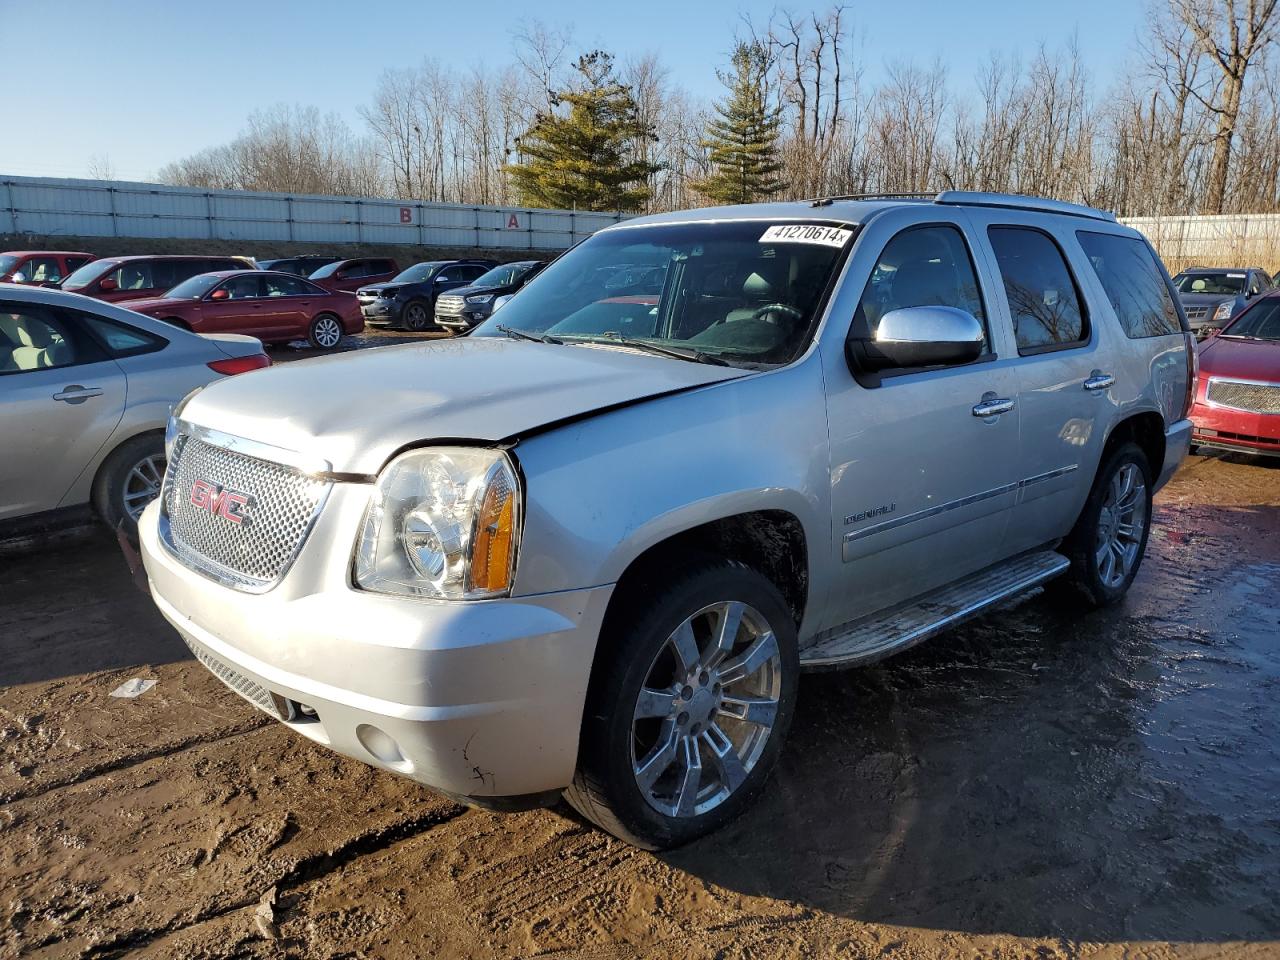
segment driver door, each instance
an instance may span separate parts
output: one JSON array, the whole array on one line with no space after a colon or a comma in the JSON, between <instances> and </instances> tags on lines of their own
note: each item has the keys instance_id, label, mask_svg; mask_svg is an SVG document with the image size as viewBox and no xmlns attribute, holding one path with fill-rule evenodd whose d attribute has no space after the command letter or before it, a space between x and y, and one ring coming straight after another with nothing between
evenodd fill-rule
<instances>
[{"instance_id":1,"label":"driver door","mask_svg":"<svg viewBox=\"0 0 1280 960\"><path fill-rule=\"evenodd\" d=\"M874 223L861 242L848 276L867 277L848 334L856 340L872 340L880 320L889 310L922 305L952 306L974 315L986 329L986 342L979 360L956 366L883 371L877 378L856 377L843 356L827 359L834 565L837 572L827 629L915 596L969 574L1001 558L1021 475L1017 376L1003 329L993 329L989 283L966 241L967 223L958 212L955 220L908 227L888 236L892 224ZM996 401L1004 412L982 415L982 404Z\"/></svg>"}]
</instances>

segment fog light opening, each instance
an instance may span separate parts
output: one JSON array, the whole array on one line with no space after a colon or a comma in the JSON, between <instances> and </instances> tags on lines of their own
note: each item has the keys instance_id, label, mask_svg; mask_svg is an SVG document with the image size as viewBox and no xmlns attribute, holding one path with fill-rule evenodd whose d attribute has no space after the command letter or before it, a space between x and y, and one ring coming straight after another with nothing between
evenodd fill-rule
<instances>
[{"instance_id":1,"label":"fog light opening","mask_svg":"<svg viewBox=\"0 0 1280 960\"><path fill-rule=\"evenodd\" d=\"M382 763L390 766L401 767L408 767L409 763L404 756L397 743L390 735L375 726L368 724L359 724L356 729L356 736L361 745L375 758Z\"/></svg>"}]
</instances>

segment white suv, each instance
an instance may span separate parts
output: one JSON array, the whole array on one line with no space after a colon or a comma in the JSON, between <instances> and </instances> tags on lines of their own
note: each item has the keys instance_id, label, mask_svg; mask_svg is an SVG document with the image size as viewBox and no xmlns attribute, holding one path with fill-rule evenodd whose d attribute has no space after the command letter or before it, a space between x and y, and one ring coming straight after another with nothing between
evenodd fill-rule
<instances>
[{"instance_id":1,"label":"white suv","mask_svg":"<svg viewBox=\"0 0 1280 960\"><path fill-rule=\"evenodd\" d=\"M894 652L1052 578L1091 605L1117 601L1135 578L1146 545L1153 496L1187 453L1194 353L1166 273L1142 236L1092 208L1021 197L947 192L932 199L833 199L691 211L632 220L602 231L549 266L503 309L465 338L316 360L214 385L175 411L164 492L140 526L155 601L204 664L254 704L321 744L473 802L506 809L567 798L583 814L614 834L651 849L678 844L725 823L763 786L790 726L800 669L858 665ZM624 263L638 279L634 288L608 281Z\"/></svg>"}]
</instances>

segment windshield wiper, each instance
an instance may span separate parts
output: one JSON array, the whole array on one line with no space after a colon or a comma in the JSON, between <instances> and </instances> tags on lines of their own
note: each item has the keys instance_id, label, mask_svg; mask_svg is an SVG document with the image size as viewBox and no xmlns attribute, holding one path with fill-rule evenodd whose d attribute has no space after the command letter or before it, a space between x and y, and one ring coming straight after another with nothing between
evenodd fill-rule
<instances>
[{"instance_id":1,"label":"windshield wiper","mask_svg":"<svg viewBox=\"0 0 1280 960\"><path fill-rule=\"evenodd\" d=\"M503 325L497 325L496 329L503 333L508 337L512 339L522 339L541 343L560 344L565 343L560 338L545 334L537 334Z\"/></svg>"},{"instance_id":2,"label":"windshield wiper","mask_svg":"<svg viewBox=\"0 0 1280 960\"><path fill-rule=\"evenodd\" d=\"M702 352L695 349L685 350L663 346L649 341L631 338L614 332L602 335L601 339L646 351L671 358L720 366L733 366L720 357Z\"/></svg>"}]
</instances>

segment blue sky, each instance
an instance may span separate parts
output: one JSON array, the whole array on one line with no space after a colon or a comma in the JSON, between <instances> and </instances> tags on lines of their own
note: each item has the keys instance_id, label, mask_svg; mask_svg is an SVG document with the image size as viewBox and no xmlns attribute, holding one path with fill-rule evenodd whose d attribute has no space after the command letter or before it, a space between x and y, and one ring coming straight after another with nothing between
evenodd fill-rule
<instances>
[{"instance_id":1,"label":"blue sky","mask_svg":"<svg viewBox=\"0 0 1280 960\"><path fill-rule=\"evenodd\" d=\"M734 31L745 14L763 23L774 8L824 9L827 3L780 3L751 0L643 0L635 5L597 0L541 0L531 3L362 0L358 2L203 0L65 0L33 4L28 0L0 0L0 88L9 94L8 124L0 142L0 174L85 176L91 156L106 156L121 179L144 179L172 159L234 137L250 111L280 102L312 104L339 113L355 127L382 69L416 64L426 56L460 68L491 62L496 67L511 60L511 34L521 18L536 17L550 26L571 28L580 49L602 47L622 56L654 52L670 68L672 80L695 95L714 96L719 90L714 70L722 65ZM869 80L882 73L888 61L942 59L955 92L969 93L976 70L995 51L1031 57L1040 43L1059 46L1075 34L1099 89L1125 69L1143 13L1143 0L887 0L849 0L858 51Z\"/></svg>"}]
</instances>

